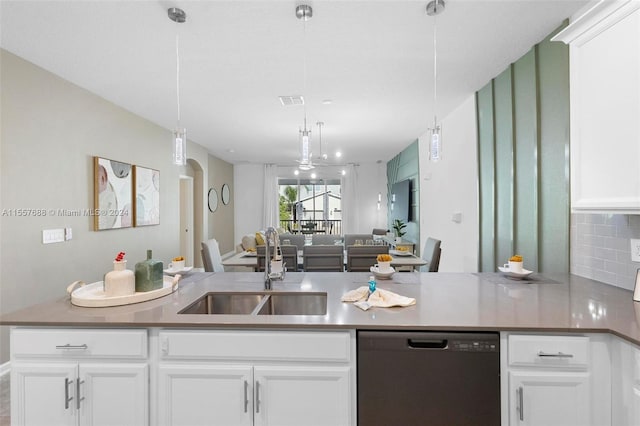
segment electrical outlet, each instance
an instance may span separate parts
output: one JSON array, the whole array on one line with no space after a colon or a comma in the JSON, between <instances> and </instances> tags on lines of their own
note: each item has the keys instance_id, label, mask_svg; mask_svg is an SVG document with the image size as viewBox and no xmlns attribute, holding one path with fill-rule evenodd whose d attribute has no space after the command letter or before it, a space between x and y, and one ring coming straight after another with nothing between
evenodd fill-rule
<instances>
[{"instance_id":1,"label":"electrical outlet","mask_svg":"<svg viewBox=\"0 0 640 426\"><path fill-rule=\"evenodd\" d=\"M635 262L640 262L640 239L632 239L630 240L631 252L631 260Z\"/></svg>"}]
</instances>

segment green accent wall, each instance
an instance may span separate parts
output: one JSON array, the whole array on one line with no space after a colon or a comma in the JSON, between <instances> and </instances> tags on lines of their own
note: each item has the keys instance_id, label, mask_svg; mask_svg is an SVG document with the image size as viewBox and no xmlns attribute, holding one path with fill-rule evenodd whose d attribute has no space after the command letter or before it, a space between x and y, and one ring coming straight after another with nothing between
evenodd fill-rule
<instances>
[{"instance_id":1,"label":"green accent wall","mask_svg":"<svg viewBox=\"0 0 640 426\"><path fill-rule=\"evenodd\" d=\"M388 208L387 215L388 220L387 228L393 232L390 207L391 203L391 189L394 183L409 179L411 183L410 186L410 221L405 229L406 233L403 237L403 241L411 242L416 245L416 250L418 254L420 249L419 245L420 231L419 221L420 217L420 200L419 196L420 192L419 171L419 145L417 139L387 163L387 204Z\"/></svg>"},{"instance_id":2,"label":"green accent wall","mask_svg":"<svg viewBox=\"0 0 640 426\"><path fill-rule=\"evenodd\" d=\"M479 271L494 271L514 254L522 254L526 268L540 272L569 272L569 52L566 44L549 41L553 33L505 70L476 93L478 137L480 239L479 250Z\"/></svg>"}]
</instances>

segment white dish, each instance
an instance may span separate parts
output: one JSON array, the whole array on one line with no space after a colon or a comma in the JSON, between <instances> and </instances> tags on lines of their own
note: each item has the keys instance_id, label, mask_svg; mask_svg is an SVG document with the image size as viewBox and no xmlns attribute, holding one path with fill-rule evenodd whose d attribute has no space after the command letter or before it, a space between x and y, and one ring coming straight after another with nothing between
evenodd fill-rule
<instances>
[{"instance_id":1,"label":"white dish","mask_svg":"<svg viewBox=\"0 0 640 426\"><path fill-rule=\"evenodd\" d=\"M406 251L394 250L390 253L393 255L396 255L402 257L408 257L413 255L410 251Z\"/></svg>"},{"instance_id":2,"label":"white dish","mask_svg":"<svg viewBox=\"0 0 640 426\"><path fill-rule=\"evenodd\" d=\"M182 273L186 273L192 270L194 268L191 266L187 267L185 267L181 269L171 269L173 268L165 269L163 272L168 275L173 275Z\"/></svg>"},{"instance_id":3,"label":"white dish","mask_svg":"<svg viewBox=\"0 0 640 426\"><path fill-rule=\"evenodd\" d=\"M93 283L85 285L82 281L75 282L66 289L71 295L71 304L84 307L105 307L126 305L155 299L171 293L176 290L178 286L179 276L172 277L163 276L163 287L158 289L145 292L137 292L131 295L107 297L104 291L103 281ZM76 288L76 284L81 286Z\"/></svg>"},{"instance_id":4,"label":"white dish","mask_svg":"<svg viewBox=\"0 0 640 426\"><path fill-rule=\"evenodd\" d=\"M522 272L515 272L508 269L510 268L501 267L503 266L498 266L498 269L503 273L510 277L515 278L525 278L529 276L534 271L530 271L525 269L524 268Z\"/></svg>"},{"instance_id":5,"label":"white dish","mask_svg":"<svg viewBox=\"0 0 640 426\"><path fill-rule=\"evenodd\" d=\"M391 277L395 272L395 271L392 266L388 272L383 272L379 271L377 267L371 265L370 270L374 275L376 278L383 279L390 279Z\"/></svg>"},{"instance_id":6,"label":"white dish","mask_svg":"<svg viewBox=\"0 0 640 426\"><path fill-rule=\"evenodd\" d=\"M246 250L242 256L243 257L257 257L257 252L255 251L249 252L247 251Z\"/></svg>"}]
</instances>

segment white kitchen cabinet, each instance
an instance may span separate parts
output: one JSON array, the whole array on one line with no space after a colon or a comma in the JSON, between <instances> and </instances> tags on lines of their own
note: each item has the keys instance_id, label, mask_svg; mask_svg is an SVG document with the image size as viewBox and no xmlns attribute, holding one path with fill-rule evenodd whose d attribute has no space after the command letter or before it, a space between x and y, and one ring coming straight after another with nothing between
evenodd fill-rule
<instances>
[{"instance_id":1,"label":"white kitchen cabinet","mask_svg":"<svg viewBox=\"0 0 640 426\"><path fill-rule=\"evenodd\" d=\"M169 363L159 366L159 404L158 423L167 426L175 426L186 425L195 426L206 425L249 426L253 424L252 369L251 365L213 365Z\"/></svg>"},{"instance_id":2,"label":"white kitchen cabinet","mask_svg":"<svg viewBox=\"0 0 640 426\"><path fill-rule=\"evenodd\" d=\"M75 425L79 426L138 425L148 424L148 365L146 361L146 330L124 330L120 331L73 329L48 330L24 328L17 328L11 330L12 354L11 385L11 412L13 425Z\"/></svg>"},{"instance_id":3,"label":"white kitchen cabinet","mask_svg":"<svg viewBox=\"0 0 640 426\"><path fill-rule=\"evenodd\" d=\"M254 416L256 426L290 426L307 425L324 426L347 425L351 424L350 415L350 367L300 367L256 366L254 370L254 399L255 403Z\"/></svg>"},{"instance_id":4,"label":"white kitchen cabinet","mask_svg":"<svg viewBox=\"0 0 640 426\"><path fill-rule=\"evenodd\" d=\"M533 334L512 334L506 333L503 337L503 346L507 348L502 353L503 374L507 375L503 383L503 397L507 405L503 413L503 425L518 426L601 426L609 424L610 411L609 404L602 401L609 398L610 393L602 389L609 386L608 349L608 340L595 337L577 335Z\"/></svg>"},{"instance_id":5,"label":"white kitchen cabinet","mask_svg":"<svg viewBox=\"0 0 640 426\"><path fill-rule=\"evenodd\" d=\"M509 393L511 400L510 425L535 426L583 426L592 424L590 417L589 402L590 387L589 373L583 372L579 373L526 371L510 371L509 376Z\"/></svg>"},{"instance_id":6,"label":"white kitchen cabinet","mask_svg":"<svg viewBox=\"0 0 640 426\"><path fill-rule=\"evenodd\" d=\"M71 426L76 424L77 418L74 414L73 405L75 401L71 400L76 377L77 365L73 363L52 364L44 363L30 364L12 363L11 374L11 417L13 426L22 425L26 426L49 425Z\"/></svg>"},{"instance_id":7,"label":"white kitchen cabinet","mask_svg":"<svg viewBox=\"0 0 640 426\"><path fill-rule=\"evenodd\" d=\"M298 331L235 331L217 330L201 331L179 330L164 330L159 332L158 403L158 423L165 425L215 425L300 426L311 425L318 426L355 425L355 337L352 332Z\"/></svg>"},{"instance_id":8,"label":"white kitchen cabinet","mask_svg":"<svg viewBox=\"0 0 640 426\"><path fill-rule=\"evenodd\" d=\"M612 383L612 425L636 425L640 424L640 348L616 337L613 337L611 343Z\"/></svg>"},{"instance_id":9,"label":"white kitchen cabinet","mask_svg":"<svg viewBox=\"0 0 640 426\"><path fill-rule=\"evenodd\" d=\"M571 203L573 211L594 211L640 213L640 116L640 3L636 0L600 1L588 9L555 37L553 41L562 41L570 45L571 135Z\"/></svg>"}]
</instances>

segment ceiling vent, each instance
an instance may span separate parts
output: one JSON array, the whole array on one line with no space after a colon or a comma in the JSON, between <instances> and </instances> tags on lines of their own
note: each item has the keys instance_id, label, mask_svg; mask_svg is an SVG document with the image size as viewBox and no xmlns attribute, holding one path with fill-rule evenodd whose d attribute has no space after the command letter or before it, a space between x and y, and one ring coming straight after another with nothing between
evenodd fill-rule
<instances>
[{"instance_id":1,"label":"ceiling vent","mask_svg":"<svg viewBox=\"0 0 640 426\"><path fill-rule=\"evenodd\" d=\"M303 96L299 95L291 95L289 96L279 96L280 103L284 106L289 106L304 105L304 100Z\"/></svg>"}]
</instances>

